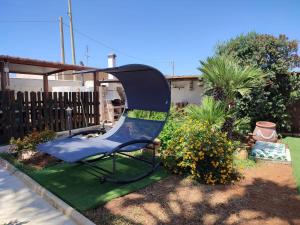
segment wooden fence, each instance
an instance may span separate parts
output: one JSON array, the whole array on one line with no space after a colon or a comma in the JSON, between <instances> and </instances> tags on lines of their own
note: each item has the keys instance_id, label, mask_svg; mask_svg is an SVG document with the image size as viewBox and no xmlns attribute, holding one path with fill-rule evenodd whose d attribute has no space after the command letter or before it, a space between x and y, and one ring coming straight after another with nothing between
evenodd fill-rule
<instances>
[{"instance_id":1,"label":"wooden fence","mask_svg":"<svg viewBox=\"0 0 300 225\"><path fill-rule=\"evenodd\" d=\"M295 133L300 133L300 100L298 100L288 107L288 111L291 116L292 132Z\"/></svg>"},{"instance_id":2,"label":"wooden fence","mask_svg":"<svg viewBox=\"0 0 300 225\"><path fill-rule=\"evenodd\" d=\"M87 126L98 125L99 123L99 97L98 92L50 92L46 93L40 92L20 92L16 93L13 91L2 91L0 94L0 143L7 142L12 137L22 137L34 130L38 130L50 129L56 131L62 131L68 129L66 110L67 106L72 108L72 128L79 128Z\"/></svg>"}]
</instances>

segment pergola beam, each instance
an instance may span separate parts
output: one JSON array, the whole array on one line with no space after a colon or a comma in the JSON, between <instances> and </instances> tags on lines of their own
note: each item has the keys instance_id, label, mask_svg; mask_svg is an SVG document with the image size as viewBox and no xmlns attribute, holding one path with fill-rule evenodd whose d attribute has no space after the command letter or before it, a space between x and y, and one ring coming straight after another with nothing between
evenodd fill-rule
<instances>
[{"instance_id":1,"label":"pergola beam","mask_svg":"<svg viewBox=\"0 0 300 225\"><path fill-rule=\"evenodd\" d=\"M15 57L4 55L0 55L0 79L1 83L0 90L6 90L8 83L8 74L5 70L5 64L7 63L8 70L12 73L18 73L32 75L39 75L43 77L43 89L45 93L49 92L48 76L59 73L67 71L81 71L92 70L90 69L96 70L96 68L80 66L81 65L73 65L56 62L52 62L27 58ZM97 71L94 77L95 89L99 86L97 81ZM73 76L75 73L67 74L63 74Z\"/></svg>"},{"instance_id":2,"label":"pergola beam","mask_svg":"<svg viewBox=\"0 0 300 225\"><path fill-rule=\"evenodd\" d=\"M120 83L120 81L116 79L112 79L108 80L98 80L99 85L100 84L105 83Z\"/></svg>"},{"instance_id":3,"label":"pergola beam","mask_svg":"<svg viewBox=\"0 0 300 225\"><path fill-rule=\"evenodd\" d=\"M14 64L27 65L32 66L45 67L61 69L65 71L70 70L81 71L79 70L93 69L93 68L76 65L65 64L57 62L52 62L40 60L30 59L26 58L14 57L10 56L0 55L0 61L3 61L8 62Z\"/></svg>"},{"instance_id":4,"label":"pergola beam","mask_svg":"<svg viewBox=\"0 0 300 225\"><path fill-rule=\"evenodd\" d=\"M63 69L59 69L54 71L53 71L46 74L44 74L48 76L62 72L66 71Z\"/></svg>"}]
</instances>

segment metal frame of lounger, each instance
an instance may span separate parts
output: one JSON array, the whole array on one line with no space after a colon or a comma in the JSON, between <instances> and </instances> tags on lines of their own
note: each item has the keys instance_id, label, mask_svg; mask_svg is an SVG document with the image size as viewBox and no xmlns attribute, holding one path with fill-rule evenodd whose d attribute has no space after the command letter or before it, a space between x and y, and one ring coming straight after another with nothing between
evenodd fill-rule
<instances>
[{"instance_id":1,"label":"metal frame of lounger","mask_svg":"<svg viewBox=\"0 0 300 225\"><path fill-rule=\"evenodd\" d=\"M87 166L89 173L99 178L101 183L107 181L115 183L124 184L137 181L142 179L148 176L156 170L159 166L161 162L156 162L156 155L155 144L154 140L138 139L140 140L133 140L122 144L117 147L111 152L108 154L106 153L94 159L85 159L78 162L80 164ZM118 179L113 177L116 173L116 156L117 154L131 158L147 164L151 166L148 171L142 174L132 178L128 179ZM122 148L135 144L146 144L145 148L146 147L151 144L153 145L152 149L151 161L144 159L125 153L126 151L122 152ZM93 164L94 162L98 162L103 159L107 159L112 157L112 169L111 171L102 167ZM160 122L163 122L162 128L167 120L169 116L169 111L166 115L165 119ZM70 136L70 138L75 136L80 135L86 131L82 131L84 132L79 132ZM125 110L123 114L127 115L129 110ZM136 152L144 148L140 148L135 150ZM133 150L129 152L134 152Z\"/></svg>"},{"instance_id":2,"label":"metal frame of lounger","mask_svg":"<svg viewBox=\"0 0 300 225\"><path fill-rule=\"evenodd\" d=\"M151 99L151 93L149 91L149 87L144 85L148 90L145 97L150 100L149 104L143 102L132 95L140 93L137 92L142 90L135 86L135 93L130 91L129 95L126 110L124 110L123 116L128 117L128 111L137 109L138 110L146 110L166 113L164 120L160 120L160 127L156 131L157 134L148 139L134 139L123 143L119 145L112 150L106 153L99 153L97 158L91 158L92 155L74 162L83 165L87 166L88 172L100 178L100 182L108 181L118 183L127 183L139 180L151 174L158 167L160 163L155 160L155 148L152 149L152 156L150 161L136 157L126 153L137 151L146 147L150 144L155 144L154 140L159 134L166 122L169 115L170 101L170 88L168 83L165 78L161 79L163 76L159 71L149 66L135 64L116 68L110 68L101 70L81 71L80 74L86 73L101 72L99 71L111 73L119 79L125 90L125 94L127 89L124 86L123 82L128 84L127 76L119 77L114 73L119 73L117 69L121 68L121 73L140 72L146 72L151 71L157 73L160 77L156 82L160 83L163 90L160 92L168 96L163 96L159 100L159 105L156 105L157 100ZM119 179L114 177L116 170L116 156L117 154L137 160L151 166L147 172L135 177L127 179ZM94 164L95 162L112 157L112 169L111 171ZM124 148L136 144L145 144L136 149L132 149L129 151ZM130 66L137 67L142 67L142 69L130 70ZM82 134L82 131L68 137L70 138ZM135 99L134 101L130 101L130 97ZM119 129L124 124L120 123ZM141 81L142 77L138 77ZM153 78L158 78L154 75Z\"/></svg>"},{"instance_id":3,"label":"metal frame of lounger","mask_svg":"<svg viewBox=\"0 0 300 225\"><path fill-rule=\"evenodd\" d=\"M92 174L98 177L99 178L101 183L105 182L106 181L123 184L137 181L149 175L157 169L160 163L161 162L156 162L155 157L155 148L151 149L152 151L152 160L150 161L127 154L121 151L121 148L127 146L134 144L141 143L154 144L154 142L149 140L136 140L134 141L130 141L115 149L115 151L109 154L105 154L99 157L99 158L88 160L84 160L80 161L80 163L86 166L90 169L94 171L90 174ZM116 155L119 154L147 164L151 166L151 168L146 172L142 174L132 178L128 179L120 179L113 177L116 173ZM111 156L112 160L112 169L111 171L99 166L100 165L94 165L93 162L99 162L99 160L110 158Z\"/></svg>"}]
</instances>

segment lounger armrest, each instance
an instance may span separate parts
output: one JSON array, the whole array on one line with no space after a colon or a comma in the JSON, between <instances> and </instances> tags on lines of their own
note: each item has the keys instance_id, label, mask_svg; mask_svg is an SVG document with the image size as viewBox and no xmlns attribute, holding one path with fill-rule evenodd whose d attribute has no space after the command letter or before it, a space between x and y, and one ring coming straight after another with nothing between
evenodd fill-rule
<instances>
[{"instance_id":1,"label":"lounger armrest","mask_svg":"<svg viewBox=\"0 0 300 225\"><path fill-rule=\"evenodd\" d=\"M133 141L126 142L120 145L115 149L114 149L113 153L114 152L118 151L127 146L129 146L135 144L143 143L150 144L154 144L154 141L152 140L141 139L137 139L135 140L131 140Z\"/></svg>"}]
</instances>

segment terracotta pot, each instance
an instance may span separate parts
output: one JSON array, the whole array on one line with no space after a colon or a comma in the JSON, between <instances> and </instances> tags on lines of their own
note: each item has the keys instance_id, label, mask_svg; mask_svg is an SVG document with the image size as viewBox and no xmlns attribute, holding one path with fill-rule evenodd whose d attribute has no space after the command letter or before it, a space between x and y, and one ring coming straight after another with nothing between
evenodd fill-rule
<instances>
[{"instance_id":1,"label":"terracotta pot","mask_svg":"<svg viewBox=\"0 0 300 225\"><path fill-rule=\"evenodd\" d=\"M253 132L253 138L257 141L273 142L277 142L278 136L276 130L276 124L271 122L264 121L260 121L256 123L256 126Z\"/></svg>"}]
</instances>

